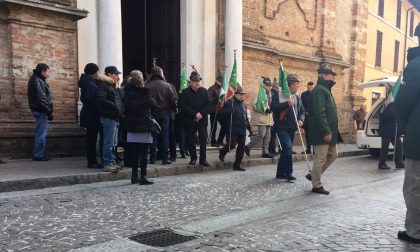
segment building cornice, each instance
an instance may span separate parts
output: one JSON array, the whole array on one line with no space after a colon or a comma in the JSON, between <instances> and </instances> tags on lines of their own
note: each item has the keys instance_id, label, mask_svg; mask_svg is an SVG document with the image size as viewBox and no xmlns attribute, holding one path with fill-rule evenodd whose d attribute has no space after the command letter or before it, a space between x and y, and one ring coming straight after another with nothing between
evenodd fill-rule
<instances>
[{"instance_id":1,"label":"building cornice","mask_svg":"<svg viewBox=\"0 0 420 252\"><path fill-rule=\"evenodd\" d=\"M13 5L17 5L35 8L54 12L71 16L74 21L79 20L87 17L88 13L86 10L81 10L77 8L53 3L46 2L42 2L38 0L0 0L0 4Z\"/></svg>"},{"instance_id":2,"label":"building cornice","mask_svg":"<svg viewBox=\"0 0 420 252\"><path fill-rule=\"evenodd\" d=\"M279 56L291 58L301 60L314 62L318 63L325 62L346 68L350 68L351 64L338 60L313 56L304 56L292 53L286 52L281 51L267 45L261 44L256 43L251 41L243 41L243 46L247 48L258 50L270 53L272 53Z\"/></svg>"}]
</instances>

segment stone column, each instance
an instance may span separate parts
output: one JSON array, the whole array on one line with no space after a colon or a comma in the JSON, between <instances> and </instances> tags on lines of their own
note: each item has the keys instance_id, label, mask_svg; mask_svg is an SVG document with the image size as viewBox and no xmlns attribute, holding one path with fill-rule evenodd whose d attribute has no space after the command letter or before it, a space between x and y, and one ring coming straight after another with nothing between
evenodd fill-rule
<instances>
[{"instance_id":1,"label":"stone column","mask_svg":"<svg viewBox=\"0 0 420 252\"><path fill-rule=\"evenodd\" d=\"M78 63L79 75L83 73L85 65L88 63L98 63L98 26L97 5L95 0L91 1L79 0L77 2L77 8L86 10L89 12L87 18L81 20L77 22L78 30Z\"/></svg>"},{"instance_id":2,"label":"stone column","mask_svg":"<svg viewBox=\"0 0 420 252\"><path fill-rule=\"evenodd\" d=\"M98 60L100 71L104 71L105 66L115 65L122 73L123 60L122 55L122 32L121 9L121 0L99 0L97 1L98 28Z\"/></svg>"},{"instance_id":3,"label":"stone column","mask_svg":"<svg viewBox=\"0 0 420 252\"><path fill-rule=\"evenodd\" d=\"M241 0L226 0L226 5L225 28L225 65L228 66L227 71L228 76L230 79L230 75L233 65L234 50L237 50L237 61L238 73L237 78L239 83L242 85L242 43L243 39L242 30L242 25L243 15L242 17L243 1Z\"/></svg>"},{"instance_id":4,"label":"stone column","mask_svg":"<svg viewBox=\"0 0 420 252\"><path fill-rule=\"evenodd\" d=\"M210 86L214 83L216 72L216 0L181 0L181 63L185 63L187 67L188 76L191 71L190 63L194 65L203 77L202 85L208 88Z\"/></svg>"}]
</instances>

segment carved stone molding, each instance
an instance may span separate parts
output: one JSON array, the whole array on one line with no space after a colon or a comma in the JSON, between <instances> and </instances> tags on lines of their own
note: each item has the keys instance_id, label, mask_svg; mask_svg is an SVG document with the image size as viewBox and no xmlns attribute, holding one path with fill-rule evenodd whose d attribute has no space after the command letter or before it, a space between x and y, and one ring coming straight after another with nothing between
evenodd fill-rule
<instances>
[{"instance_id":1,"label":"carved stone molding","mask_svg":"<svg viewBox=\"0 0 420 252\"><path fill-rule=\"evenodd\" d=\"M303 15L305 20L307 24L307 28L314 30L316 29L317 20L318 4L318 0L265 0L265 17L270 19L274 19L278 13L282 12L281 5L288 1L292 1L295 2L297 6ZM283 10L284 12L288 10Z\"/></svg>"}]
</instances>

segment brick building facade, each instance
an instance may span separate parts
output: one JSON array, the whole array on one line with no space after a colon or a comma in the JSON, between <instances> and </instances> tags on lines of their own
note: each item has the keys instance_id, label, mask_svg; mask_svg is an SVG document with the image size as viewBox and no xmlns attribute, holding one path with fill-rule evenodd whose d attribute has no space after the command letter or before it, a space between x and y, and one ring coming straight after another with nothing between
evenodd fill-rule
<instances>
[{"instance_id":1,"label":"brick building facade","mask_svg":"<svg viewBox=\"0 0 420 252\"><path fill-rule=\"evenodd\" d=\"M209 87L213 82L216 69L222 70L225 64L229 66L233 53L225 52L225 48L239 49L242 66L240 76L243 86L248 93L247 102L257 92L260 76L277 77L280 58L287 72L298 74L302 80L301 92L305 90L305 82L317 80L317 70L321 62L331 63L338 74L337 83L333 90L339 109L340 129L346 140L350 139L352 124L352 112L363 100L361 91L355 87L363 80L366 49L366 26L369 0L179 0L180 15L170 16L180 22L180 54L179 63L195 64L205 77L204 86ZM124 53L110 48L121 48L119 36L124 37L124 27L141 27L154 20L135 19L136 24L121 20L118 15L107 15L119 11L123 17L129 13L128 8L119 8L121 0L88 0L93 2L70 0L40 1L18 0L0 0L0 156L13 157L30 156L32 151L34 122L27 104L27 81L37 63L44 62L51 66L51 75L48 80L54 99L54 121L50 124L46 151L54 155L80 155L84 153L84 131L77 125L78 76L86 63L97 62L101 67L123 61ZM133 6L143 3L155 8L167 4L166 0L145 0L139 1L129 0ZM110 40L102 38L109 33L109 24L118 28ZM137 65L122 65L124 72L128 72ZM228 27L232 32L225 36ZM78 27L76 21L82 19Z\"/></svg>"},{"instance_id":2,"label":"brick building facade","mask_svg":"<svg viewBox=\"0 0 420 252\"><path fill-rule=\"evenodd\" d=\"M74 0L47 1L43 2L12 0L14 1L1 0L0 5L0 103L0 156L16 157L27 156L32 156L33 142L34 120L29 109L27 99L27 83L30 76L37 63L44 62L50 66L51 72L48 82L54 99L54 121L50 123L48 136L47 151L55 155L68 154L67 150L72 150L70 154L81 154L85 151L79 148L84 133L77 124L77 104L78 94L77 81L78 77L77 64L77 27L75 21L86 16L87 12L76 9Z\"/></svg>"},{"instance_id":3,"label":"brick building facade","mask_svg":"<svg viewBox=\"0 0 420 252\"><path fill-rule=\"evenodd\" d=\"M345 141L349 142L352 138L353 119L352 118L353 108L359 106L363 101L362 91L356 87L362 82L364 75L364 65L366 38L366 26L368 11L368 0L263 0L243 0L243 87L248 93L248 100L258 92L258 83L261 79L260 76L267 76L272 79L278 76L279 62L281 58L286 72L299 74L302 81L300 89L303 93L306 88L307 81L317 81L317 70L321 62L329 62L338 74L337 83L332 90L339 109L339 127ZM218 0L218 68L223 70L224 50L223 44L224 32L224 0Z\"/></svg>"}]
</instances>

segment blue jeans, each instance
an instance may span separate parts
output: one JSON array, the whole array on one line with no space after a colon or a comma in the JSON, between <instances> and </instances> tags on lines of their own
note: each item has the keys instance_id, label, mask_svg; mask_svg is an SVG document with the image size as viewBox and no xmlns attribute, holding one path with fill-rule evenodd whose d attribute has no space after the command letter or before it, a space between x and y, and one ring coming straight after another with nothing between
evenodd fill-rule
<instances>
[{"instance_id":1,"label":"blue jeans","mask_svg":"<svg viewBox=\"0 0 420 252\"><path fill-rule=\"evenodd\" d=\"M103 149L102 153L103 159L103 164L104 166L115 165L116 163L116 158L114 153L114 149L115 149L118 143L118 130L119 122L108 118L101 117L100 120L103 130Z\"/></svg>"},{"instance_id":2,"label":"blue jeans","mask_svg":"<svg viewBox=\"0 0 420 252\"><path fill-rule=\"evenodd\" d=\"M292 150L294 138L294 131L277 130L277 132L282 149L281 152L277 168L277 172L276 177L283 175L291 175L293 172L293 165Z\"/></svg>"},{"instance_id":3,"label":"blue jeans","mask_svg":"<svg viewBox=\"0 0 420 252\"><path fill-rule=\"evenodd\" d=\"M153 116L159 124L161 128L161 131L159 135L153 137L153 142L151 146L151 154L150 159L152 160L156 160L157 154L156 149L158 149L161 156L162 156L162 160L163 162L168 161L169 155L169 127L170 111L168 110L159 110L157 111L151 112Z\"/></svg>"},{"instance_id":4,"label":"blue jeans","mask_svg":"<svg viewBox=\"0 0 420 252\"><path fill-rule=\"evenodd\" d=\"M33 157L39 158L45 156L46 139L47 135L48 125L48 117L47 113L43 112L32 111L32 113L36 120L35 136Z\"/></svg>"},{"instance_id":5,"label":"blue jeans","mask_svg":"<svg viewBox=\"0 0 420 252\"><path fill-rule=\"evenodd\" d=\"M176 132L177 140L179 145L180 153L186 153L187 151L186 142L186 138L185 127L180 125L175 125L177 126L175 130L176 130Z\"/></svg>"}]
</instances>

